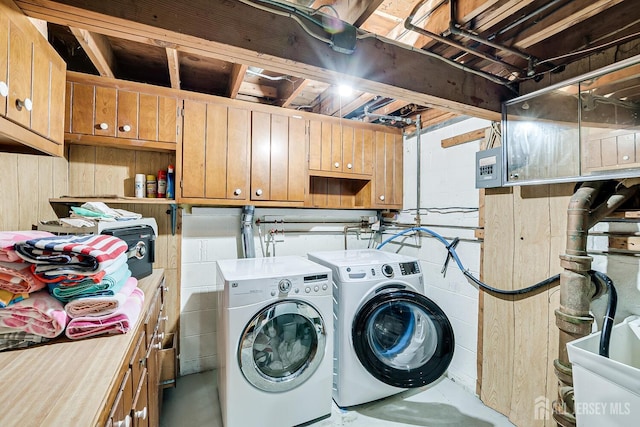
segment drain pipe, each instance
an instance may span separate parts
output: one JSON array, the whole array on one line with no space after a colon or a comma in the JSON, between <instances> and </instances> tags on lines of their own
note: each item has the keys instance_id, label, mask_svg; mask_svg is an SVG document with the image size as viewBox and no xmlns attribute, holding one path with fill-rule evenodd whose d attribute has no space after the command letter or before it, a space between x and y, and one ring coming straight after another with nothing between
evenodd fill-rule
<instances>
[{"instance_id":1,"label":"drain pipe","mask_svg":"<svg viewBox=\"0 0 640 427\"><path fill-rule=\"evenodd\" d=\"M417 114L415 119L416 125L416 141L417 147L416 151L417 159L416 183L417 181L416 196L416 216L415 218L416 224L419 228L421 225L420 209L421 207L421 115Z\"/></svg>"},{"instance_id":2,"label":"drain pipe","mask_svg":"<svg viewBox=\"0 0 640 427\"><path fill-rule=\"evenodd\" d=\"M587 253L587 244L588 230L638 192L639 186L622 187L598 206L591 208L597 197L604 189L604 182L588 182L582 184L576 191L570 200L567 212L567 234L566 253L560 256L560 263L563 270L560 276L560 307L555 312L556 324L559 329L559 357L554 362L555 373L558 379L558 399L553 402L553 416L557 424L563 427L575 427L576 423L574 406L572 370L566 347L566 343L591 333L593 318L589 312L591 302L606 293L606 287L595 285L589 274L592 259Z\"/></svg>"}]
</instances>

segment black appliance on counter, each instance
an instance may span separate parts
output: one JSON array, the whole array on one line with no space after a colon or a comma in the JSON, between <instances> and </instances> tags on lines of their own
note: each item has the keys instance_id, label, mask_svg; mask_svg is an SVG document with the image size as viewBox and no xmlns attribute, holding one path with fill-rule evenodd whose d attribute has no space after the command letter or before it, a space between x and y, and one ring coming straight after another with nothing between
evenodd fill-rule
<instances>
[{"instance_id":1,"label":"black appliance on counter","mask_svg":"<svg viewBox=\"0 0 640 427\"><path fill-rule=\"evenodd\" d=\"M127 263L132 274L132 276L138 279L148 276L152 273L152 266L155 259L155 236L154 229L148 225L134 225L134 226L115 228L108 228L101 231L101 234L111 235L119 238L126 242L128 246L128 258Z\"/></svg>"}]
</instances>

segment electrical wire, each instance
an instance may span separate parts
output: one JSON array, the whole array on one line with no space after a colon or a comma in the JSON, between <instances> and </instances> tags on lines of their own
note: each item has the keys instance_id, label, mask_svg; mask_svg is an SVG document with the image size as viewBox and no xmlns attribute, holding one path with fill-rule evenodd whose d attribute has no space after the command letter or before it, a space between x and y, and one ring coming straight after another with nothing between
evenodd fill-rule
<instances>
[{"instance_id":1,"label":"electrical wire","mask_svg":"<svg viewBox=\"0 0 640 427\"><path fill-rule=\"evenodd\" d=\"M379 249L396 238L411 232L424 232L434 237L442 243L448 251L447 262L449 257L453 258L461 272L469 279L481 288L496 294L505 295L520 295L532 292L549 285L559 280L560 275L558 274L528 287L514 290L504 290L493 287L483 282L476 278L465 268L456 252L453 242L449 242L443 237L437 233L429 229L422 227L413 227L395 234L385 240L375 248Z\"/></svg>"},{"instance_id":2,"label":"electrical wire","mask_svg":"<svg viewBox=\"0 0 640 427\"><path fill-rule=\"evenodd\" d=\"M636 37L640 36L640 32L637 32L606 43L601 45L595 46L577 51L561 55L536 62L536 65L544 64L544 63L557 61L558 60L577 55L591 52L601 50L612 45L621 43L628 39L636 38Z\"/></svg>"}]
</instances>

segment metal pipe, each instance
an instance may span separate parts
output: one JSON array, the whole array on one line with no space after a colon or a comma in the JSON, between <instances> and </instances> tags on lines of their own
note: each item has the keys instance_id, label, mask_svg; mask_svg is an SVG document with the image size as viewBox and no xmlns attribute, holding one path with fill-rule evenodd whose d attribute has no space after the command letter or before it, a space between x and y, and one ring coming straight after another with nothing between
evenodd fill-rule
<instances>
[{"instance_id":1,"label":"metal pipe","mask_svg":"<svg viewBox=\"0 0 640 427\"><path fill-rule=\"evenodd\" d=\"M242 246L243 252L243 258L255 258L255 248L253 232L253 216L255 208L251 205L247 205L242 208L241 227Z\"/></svg>"},{"instance_id":2,"label":"metal pipe","mask_svg":"<svg viewBox=\"0 0 640 427\"><path fill-rule=\"evenodd\" d=\"M555 372L559 382L558 398L553 404L554 420L562 427L575 427L576 423L574 412L572 371L566 348L568 342L587 335L591 332L593 318L589 312L591 301L599 297L605 292L604 288L596 286L592 281L589 273L592 259L587 252L587 244L588 230L638 192L639 185L619 188L597 207L592 208L597 196L605 189L603 182L586 182L581 185L570 199L567 211L567 230L566 253L560 257L563 270L560 276L560 307L555 311L556 323L559 329L559 356L554 362Z\"/></svg>"},{"instance_id":3,"label":"metal pipe","mask_svg":"<svg viewBox=\"0 0 640 427\"><path fill-rule=\"evenodd\" d=\"M488 54L462 44L417 26L416 26L411 22L417 11L427 0L421 0L414 8L407 18L405 19L404 24L405 28L417 32L440 42L459 49L494 63L496 63L515 71L522 71L521 69L512 64L503 61Z\"/></svg>"},{"instance_id":4,"label":"metal pipe","mask_svg":"<svg viewBox=\"0 0 640 427\"><path fill-rule=\"evenodd\" d=\"M371 117L377 119L396 121L408 124L408 125L412 124L413 120L413 119L409 118L405 118L401 116L382 115L380 114L370 113L368 110L369 105L365 105L364 110L364 115L367 117Z\"/></svg>"},{"instance_id":5,"label":"metal pipe","mask_svg":"<svg viewBox=\"0 0 640 427\"><path fill-rule=\"evenodd\" d=\"M416 222L417 226L421 225L420 209L421 207L421 115L417 114L415 119L416 123L416 141L417 147L416 151L417 155L417 169L416 173L417 177L416 179L417 183L416 196Z\"/></svg>"}]
</instances>

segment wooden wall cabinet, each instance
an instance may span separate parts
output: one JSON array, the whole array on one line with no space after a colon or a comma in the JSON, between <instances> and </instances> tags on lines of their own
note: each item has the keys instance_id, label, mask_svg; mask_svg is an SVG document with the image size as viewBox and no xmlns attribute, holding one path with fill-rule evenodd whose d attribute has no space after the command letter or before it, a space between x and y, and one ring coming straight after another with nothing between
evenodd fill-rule
<instances>
[{"instance_id":1,"label":"wooden wall cabinet","mask_svg":"<svg viewBox=\"0 0 640 427\"><path fill-rule=\"evenodd\" d=\"M335 122L316 120L309 120L309 173L314 176L342 177L366 179L371 177L373 170L373 148L374 130L348 124L343 121Z\"/></svg>"},{"instance_id":2,"label":"wooden wall cabinet","mask_svg":"<svg viewBox=\"0 0 640 427\"><path fill-rule=\"evenodd\" d=\"M402 135L383 131L375 131L375 138L374 148L375 156L375 174L373 182L372 206L376 208L397 209L401 209L403 200L403 146Z\"/></svg>"},{"instance_id":3,"label":"wooden wall cabinet","mask_svg":"<svg viewBox=\"0 0 640 427\"><path fill-rule=\"evenodd\" d=\"M57 156L63 156L64 91L66 65L26 16L9 0L0 0L0 150L32 154L49 154Z\"/></svg>"},{"instance_id":4,"label":"wooden wall cabinet","mask_svg":"<svg viewBox=\"0 0 640 427\"><path fill-rule=\"evenodd\" d=\"M70 72L67 75L67 121L65 125L65 139L70 143L134 149L138 150L175 151L181 139L181 118L182 101L169 89L99 77Z\"/></svg>"},{"instance_id":5,"label":"wooden wall cabinet","mask_svg":"<svg viewBox=\"0 0 640 427\"><path fill-rule=\"evenodd\" d=\"M246 203L249 198L249 161L250 157L249 146L250 116L248 110L229 106L199 101L184 100L184 129L181 156L181 173L182 187L177 189L180 201L185 203L202 204L220 203L221 201Z\"/></svg>"},{"instance_id":6,"label":"wooden wall cabinet","mask_svg":"<svg viewBox=\"0 0 640 427\"><path fill-rule=\"evenodd\" d=\"M262 201L303 202L305 195L305 182L307 178L305 157L307 144L306 123L302 118L259 111L252 111L251 116L251 201Z\"/></svg>"}]
</instances>

